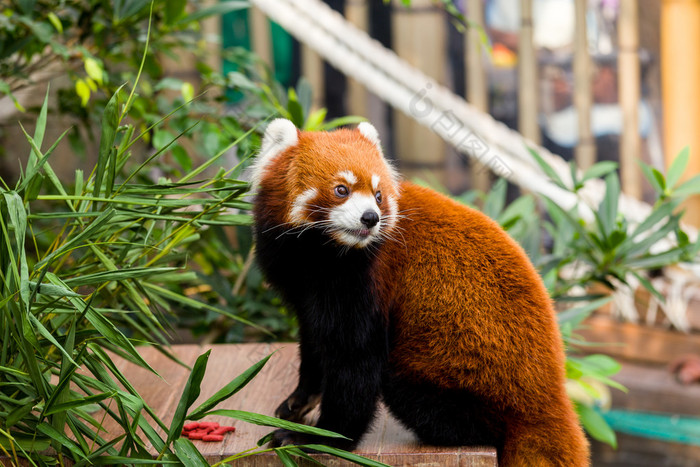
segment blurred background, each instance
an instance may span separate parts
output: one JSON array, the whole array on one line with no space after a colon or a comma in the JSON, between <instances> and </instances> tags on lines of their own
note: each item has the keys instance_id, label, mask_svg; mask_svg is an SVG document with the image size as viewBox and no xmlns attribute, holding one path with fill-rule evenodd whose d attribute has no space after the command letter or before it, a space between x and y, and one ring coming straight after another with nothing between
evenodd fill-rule
<instances>
[{"instance_id":1,"label":"blurred background","mask_svg":"<svg viewBox=\"0 0 700 467\"><path fill-rule=\"evenodd\" d=\"M423 91L436 91L433 82L447 88L457 107L463 98L482 122L494 120L520 133L516 144L540 146L585 171L594 167L599 176L617 172L623 195L649 205L621 204L609 225L594 225L583 234L575 228L585 221L576 217L572 226L550 205L497 176L513 172L507 161L499 166L471 160L429 129L387 103L391 94L374 93L327 62L317 51L340 46L328 33L304 44L255 6L271 2L156 0L151 17L148 0L64 0L2 0L0 8L0 176L9 186L24 175L29 148L22 128L32 134L46 93L49 102L45 141L53 142L68 130L51 155L53 171L79 194L84 190L82 170L98 161L104 106L119 86L139 80L127 121L142 137L133 147L123 167L146 166L133 180L144 183L219 176L223 171L205 162L216 158L231 177L246 177L237 165L257 151L262 121L281 114L305 129L327 129L368 119L378 128L385 150L407 178L418 179L485 211L522 244L541 273L560 311L591 299L586 315L570 313L560 320L566 341L579 352L566 363L573 398L584 407L594 407L586 428L604 442L594 441L594 466L700 466L700 283L694 246L700 214L697 185L685 186L684 196L674 199L673 190L700 172L700 0L327 0L325 5L431 79L412 83L416 109L425 103ZM172 265L196 272L196 279L166 284L185 297L170 308L146 293L143 308L158 310L175 330L162 342L235 342L295 338L297 325L255 267L249 218L240 217L237 227L203 227L172 259ZM63 228L45 221L45 230L37 228L37 258L55 242L49 231ZM652 219L632 242L633 213L624 207L637 206ZM66 276L83 274L93 261L66 261ZM595 243L613 230L630 237L626 245ZM113 309L133 308L118 292L121 286L108 290ZM617 206L616 184L610 178L598 191ZM125 320L118 325L131 337L147 340L142 329ZM671 215L682 197L687 234ZM675 238L669 254L657 249L657 239ZM313 16L314 0L298 0L299 9ZM59 209L45 199L39 199L34 211ZM687 161L671 170L674 159L688 146ZM243 194L235 209L247 212ZM591 253L583 274L576 268ZM613 374L628 392L609 382ZM616 359L592 358L595 351ZM128 253L113 253L121 261Z\"/></svg>"}]
</instances>

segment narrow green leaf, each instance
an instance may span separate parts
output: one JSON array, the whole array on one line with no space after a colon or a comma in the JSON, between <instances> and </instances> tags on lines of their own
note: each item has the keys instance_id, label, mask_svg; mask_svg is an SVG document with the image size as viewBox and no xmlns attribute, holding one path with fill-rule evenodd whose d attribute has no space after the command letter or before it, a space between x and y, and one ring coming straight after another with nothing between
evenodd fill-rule
<instances>
[{"instance_id":1,"label":"narrow green leaf","mask_svg":"<svg viewBox=\"0 0 700 467\"><path fill-rule=\"evenodd\" d=\"M615 228L617 217L618 208L620 193L620 186L617 174L611 173L605 177L606 189L605 195L599 206L598 212L595 213L600 220L602 231L606 239L608 238L611 233Z\"/></svg>"},{"instance_id":2,"label":"narrow green leaf","mask_svg":"<svg viewBox=\"0 0 700 467\"><path fill-rule=\"evenodd\" d=\"M40 148L41 148L45 134L47 120L50 86L48 86L42 106L42 107L36 121L33 140L39 150L39 152L33 151L32 150L28 156L27 167L27 172L30 172L36 165L40 156Z\"/></svg>"},{"instance_id":3,"label":"narrow green leaf","mask_svg":"<svg viewBox=\"0 0 700 467\"><path fill-rule=\"evenodd\" d=\"M613 298L611 295L592 301L583 305L572 308L561 312L557 314L557 320L560 325L568 324L575 328L587 317L593 312L610 302Z\"/></svg>"},{"instance_id":4,"label":"narrow green leaf","mask_svg":"<svg viewBox=\"0 0 700 467\"><path fill-rule=\"evenodd\" d=\"M264 366L273 354L270 354L250 367L208 399L188 415L187 419L196 419L204 417L207 411L215 407L216 405L232 396L249 383L259 372Z\"/></svg>"},{"instance_id":5,"label":"narrow green leaf","mask_svg":"<svg viewBox=\"0 0 700 467\"><path fill-rule=\"evenodd\" d=\"M594 438L615 448L617 447L617 440L614 432L597 410L580 403L576 403L576 408L579 414L582 424L588 433Z\"/></svg>"},{"instance_id":6,"label":"narrow green leaf","mask_svg":"<svg viewBox=\"0 0 700 467\"><path fill-rule=\"evenodd\" d=\"M657 177L654 173L654 169L649 165L641 161L641 159L637 159L638 163L639 164L643 174L647 180L657 193L660 194L664 193L664 186L661 185Z\"/></svg>"},{"instance_id":7,"label":"narrow green leaf","mask_svg":"<svg viewBox=\"0 0 700 467\"><path fill-rule=\"evenodd\" d=\"M119 120L119 96L123 85L117 89L108 102L104 110L102 121L101 136L93 192L93 196L97 198L102 190L105 177L105 173L108 167L110 156L114 157L114 148ZM92 209L96 209L95 204Z\"/></svg>"},{"instance_id":8,"label":"narrow green leaf","mask_svg":"<svg viewBox=\"0 0 700 467\"><path fill-rule=\"evenodd\" d=\"M250 4L247 0L232 0L228 1L224 1L207 8L200 9L180 19L176 24L185 24L199 21L210 16L221 15L234 11L251 7Z\"/></svg>"},{"instance_id":9,"label":"narrow green leaf","mask_svg":"<svg viewBox=\"0 0 700 467\"><path fill-rule=\"evenodd\" d=\"M340 449L318 444L310 444L302 446L302 447L330 454L337 457L348 460L359 465L371 467L391 467L386 464L349 452Z\"/></svg>"},{"instance_id":10,"label":"narrow green leaf","mask_svg":"<svg viewBox=\"0 0 700 467\"><path fill-rule=\"evenodd\" d=\"M334 438L341 438L348 439L343 435L319 428L292 422L265 415L236 410L219 409L219 410L210 411L203 415L218 415L232 418L257 425L282 428L297 432ZM194 419L192 416L190 419Z\"/></svg>"},{"instance_id":11,"label":"narrow green leaf","mask_svg":"<svg viewBox=\"0 0 700 467\"><path fill-rule=\"evenodd\" d=\"M27 310L30 304L29 276L28 267L25 250L25 239L27 228L27 216L25 207L21 198L15 191L3 193L11 225L14 229L17 253L13 252L8 248L8 253L14 257L15 253L19 258L19 262L18 267L20 275L19 287L20 295Z\"/></svg>"},{"instance_id":12,"label":"narrow green leaf","mask_svg":"<svg viewBox=\"0 0 700 467\"><path fill-rule=\"evenodd\" d=\"M700 194L700 174L699 174L681 184L678 188L673 191L673 195L676 197L683 198L695 195Z\"/></svg>"},{"instance_id":13,"label":"narrow green leaf","mask_svg":"<svg viewBox=\"0 0 700 467\"><path fill-rule=\"evenodd\" d=\"M65 280L64 283L70 287L75 287L96 284L100 284L112 281L135 280L180 270L180 268L174 267L151 268L149 267L138 267L134 268L126 268L115 270L102 271L72 278Z\"/></svg>"},{"instance_id":14,"label":"narrow green leaf","mask_svg":"<svg viewBox=\"0 0 700 467\"><path fill-rule=\"evenodd\" d=\"M42 336L57 348L73 365L78 366L78 364L73 360L72 356L68 354L64 348L58 342L50 331L40 322L38 318L31 313L27 314L29 321L36 330Z\"/></svg>"},{"instance_id":15,"label":"narrow green leaf","mask_svg":"<svg viewBox=\"0 0 700 467\"><path fill-rule=\"evenodd\" d=\"M68 288L51 284L38 284L30 280L29 283L30 291L34 291L38 294L47 296L70 297L81 297L82 295L75 292Z\"/></svg>"},{"instance_id":16,"label":"narrow green leaf","mask_svg":"<svg viewBox=\"0 0 700 467\"><path fill-rule=\"evenodd\" d=\"M690 155L690 150L689 146L685 146L672 162L668 170L666 178L666 185L670 190L677 184L684 172L688 163Z\"/></svg>"},{"instance_id":17,"label":"narrow green leaf","mask_svg":"<svg viewBox=\"0 0 700 467\"><path fill-rule=\"evenodd\" d=\"M533 148L527 147L528 151L535 160L540 167L549 178L558 186L564 189L568 189L567 187L557 173Z\"/></svg>"},{"instance_id":18,"label":"narrow green leaf","mask_svg":"<svg viewBox=\"0 0 700 467\"><path fill-rule=\"evenodd\" d=\"M298 467L298 465L287 452L286 450L282 449L274 449L275 454L276 454L282 463L285 467Z\"/></svg>"},{"instance_id":19,"label":"narrow green leaf","mask_svg":"<svg viewBox=\"0 0 700 467\"><path fill-rule=\"evenodd\" d=\"M174 414L166 442L167 446L175 439L180 436L186 417L187 411L199 396L201 390L200 386L204 376L211 351L210 349L198 357L193 367L189 377L186 383Z\"/></svg>"},{"instance_id":20,"label":"narrow green leaf","mask_svg":"<svg viewBox=\"0 0 700 467\"><path fill-rule=\"evenodd\" d=\"M186 438L179 438L174 441L174 449L177 457L185 467L207 467L210 465L191 441Z\"/></svg>"},{"instance_id":21,"label":"narrow green leaf","mask_svg":"<svg viewBox=\"0 0 700 467\"><path fill-rule=\"evenodd\" d=\"M82 459L87 459L86 455L77 444L63 433L60 432L50 425L46 423L37 424L37 430L50 438L61 446L65 447L78 457Z\"/></svg>"},{"instance_id":22,"label":"narrow green leaf","mask_svg":"<svg viewBox=\"0 0 700 467\"><path fill-rule=\"evenodd\" d=\"M110 208L106 210L99 216L87 227L79 234L75 236L63 245L37 263L34 267L35 272L39 270L44 266L52 261L56 257L66 252L71 250L74 246L82 244L83 240L89 238L106 225L111 219L115 213L114 209Z\"/></svg>"},{"instance_id":23,"label":"narrow green leaf","mask_svg":"<svg viewBox=\"0 0 700 467\"><path fill-rule=\"evenodd\" d=\"M112 397L116 397L116 392L105 392L78 399L71 400L63 403L54 405L49 411L43 412L46 416L61 412L75 409L86 405L93 404Z\"/></svg>"},{"instance_id":24,"label":"narrow green leaf","mask_svg":"<svg viewBox=\"0 0 700 467\"><path fill-rule=\"evenodd\" d=\"M582 178L581 182L584 182L590 179L602 177L617 169L618 165L616 162L608 161L603 161L595 164L585 171Z\"/></svg>"}]
</instances>

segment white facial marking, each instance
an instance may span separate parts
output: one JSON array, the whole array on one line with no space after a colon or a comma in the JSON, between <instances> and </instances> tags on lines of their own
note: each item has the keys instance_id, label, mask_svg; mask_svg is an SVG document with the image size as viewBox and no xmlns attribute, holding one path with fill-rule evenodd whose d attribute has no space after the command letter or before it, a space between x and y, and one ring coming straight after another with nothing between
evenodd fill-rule
<instances>
[{"instance_id":1,"label":"white facial marking","mask_svg":"<svg viewBox=\"0 0 700 467\"><path fill-rule=\"evenodd\" d=\"M281 119L276 119L269 123L265 131L259 154L251 170L251 179L253 191L255 190L261 182L265 168L280 154L290 147L298 144L298 135L296 127L290 120Z\"/></svg>"},{"instance_id":2,"label":"white facial marking","mask_svg":"<svg viewBox=\"0 0 700 467\"><path fill-rule=\"evenodd\" d=\"M297 197L294 201L291 209L288 215L289 222L296 225L303 224L306 220L306 216L305 211L309 202L318 195L316 188L309 188L299 195Z\"/></svg>"},{"instance_id":3,"label":"white facial marking","mask_svg":"<svg viewBox=\"0 0 700 467\"><path fill-rule=\"evenodd\" d=\"M370 228L363 224L361 220L362 215L368 211L374 212L381 219L381 213L378 208L374 196L360 193L354 193L344 203L331 210L329 216L329 220L332 225L332 234L338 242L349 246L358 247L363 247L375 240L381 227L381 220L374 226Z\"/></svg>"},{"instance_id":4,"label":"white facial marking","mask_svg":"<svg viewBox=\"0 0 700 467\"><path fill-rule=\"evenodd\" d=\"M376 192L379 185L380 179L381 178L377 175L372 175L371 181L372 185L372 189Z\"/></svg>"},{"instance_id":5,"label":"white facial marking","mask_svg":"<svg viewBox=\"0 0 700 467\"><path fill-rule=\"evenodd\" d=\"M357 183L357 178L353 172L348 170L338 172L337 177L339 178L343 178L349 185L353 185Z\"/></svg>"},{"instance_id":6,"label":"white facial marking","mask_svg":"<svg viewBox=\"0 0 700 467\"><path fill-rule=\"evenodd\" d=\"M393 196L388 196L387 199L388 209L388 213L386 217L387 225L387 229L393 228L397 221L398 206L396 198Z\"/></svg>"}]
</instances>

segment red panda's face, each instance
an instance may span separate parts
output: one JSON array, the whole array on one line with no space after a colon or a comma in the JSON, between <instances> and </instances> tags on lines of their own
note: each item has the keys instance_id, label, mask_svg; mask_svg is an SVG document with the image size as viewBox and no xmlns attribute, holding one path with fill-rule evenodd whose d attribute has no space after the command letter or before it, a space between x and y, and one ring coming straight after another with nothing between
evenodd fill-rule
<instances>
[{"instance_id":1,"label":"red panda's face","mask_svg":"<svg viewBox=\"0 0 700 467\"><path fill-rule=\"evenodd\" d=\"M272 144L286 145L278 154L256 163L253 178L264 189L273 187L286 197L284 221L290 231L300 231L309 228L317 228L341 246L362 248L391 234L397 218L398 184L397 175L382 155L376 131L371 125L365 123L360 125L357 130L339 130L332 132L297 132L291 123L284 120L276 120L269 125L259 157L264 159Z\"/></svg>"}]
</instances>

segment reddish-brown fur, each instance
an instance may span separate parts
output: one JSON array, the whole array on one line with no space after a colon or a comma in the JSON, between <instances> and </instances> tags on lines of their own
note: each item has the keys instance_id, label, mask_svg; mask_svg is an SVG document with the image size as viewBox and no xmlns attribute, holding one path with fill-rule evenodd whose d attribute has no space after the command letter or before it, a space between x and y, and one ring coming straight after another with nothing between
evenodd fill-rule
<instances>
[{"instance_id":1,"label":"reddish-brown fur","mask_svg":"<svg viewBox=\"0 0 700 467\"><path fill-rule=\"evenodd\" d=\"M365 280L376 285L377 301L390 326L389 366L404 380L473 395L484 402L494 426L501 427L504 441L499 450L501 466L584 466L589 464L587 442L565 390L564 352L551 301L537 272L522 249L492 219L431 190L406 182L395 185L389 168L375 145L356 131L340 130L332 133L299 133L298 144L283 151L265 170L261 185L265 215L273 220L272 224L284 225L292 202L307 188L315 186L320 192L311 205L330 207L342 202L331 195L335 180L330 176L342 170L353 170L365 190L372 174L380 174L383 195L398 200L399 219L385 241L376 248L371 275ZM309 208L308 219L313 220L323 214Z\"/></svg>"},{"instance_id":2,"label":"reddish-brown fur","mask_svg":"<svg viewBox=\"0 0 700 467\"><path fill-rule=\"evenodd\" d=\"M382 302L392 303L397 345L389 355L394 367L402 368L406 376L414 380L428 380L442 387L465 389L491 401L503 410L494 412L507 426L501 465L547 465L576 466L588 465L587 443L564 388L564 351L550 299L539 276L522 249L493 221L481 213L457 203L431 190L404 181L399 202L400 212L406 213L397 226L402 233L399 241L387 242L380 249L377 274L381 284Z\"/></svg>"}]
</instances>

